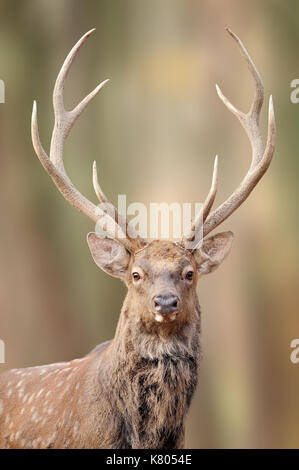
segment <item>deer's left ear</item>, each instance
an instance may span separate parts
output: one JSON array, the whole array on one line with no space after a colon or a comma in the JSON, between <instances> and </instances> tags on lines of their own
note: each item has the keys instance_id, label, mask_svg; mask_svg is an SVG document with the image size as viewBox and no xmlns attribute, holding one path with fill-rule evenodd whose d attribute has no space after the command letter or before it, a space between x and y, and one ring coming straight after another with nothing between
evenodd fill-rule
<instances>
[{"instance_id":1,"label":"deer's left ear","mask_svg":"<svg viewBox=\"0 0 299 470\"><path fill-rule=\"evenodd\" d=\"M95 232L90 232L87 236L87 242L89 246L92 256L97 266L112 276L121 278L125 277L129 263L130 259L130 254L122 244L116 240L108 238L101 238L97 236Z\"/></svg>"},{"instance_id":2,"label":"deer's left ear","mask_svg":"<svg viewBox=\"0 0 299 470\"><path fill-rule=\"evenodd\" d=\"M229 253L231 249L233 240L233 233L229 231L217 234L204 240L201 247L195 250L194 255L196 259L198 266L198 274L207 274L215 270L222 262Z\"/></svg>"}]
</instances>

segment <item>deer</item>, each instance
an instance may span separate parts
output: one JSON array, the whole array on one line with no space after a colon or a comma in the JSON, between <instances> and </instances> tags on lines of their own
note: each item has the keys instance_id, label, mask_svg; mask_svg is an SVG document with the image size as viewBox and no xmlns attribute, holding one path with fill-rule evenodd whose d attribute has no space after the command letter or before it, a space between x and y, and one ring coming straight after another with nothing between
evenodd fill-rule
<instances>
[{"instance_id":1,"label":"deer","mask_svg":"<svg viewBox=\"0 0 299 470\"><path fill-rule=\"evenodd\" d=\"M249 54L238 36L227 28L229 34L237 44L247 63L255 85L255 92L249 112L244 113L236 108L216 85L218 96L239 121L247 134L251 146L252 156L251 164L241 183L222 204L212 211L218 184L218 157L215 161L210 190L199 213L195 216L188 232L178 241L167 239L144 240L113 206L104 193L99 183L96 164L93 165L93 185L99 201L114 208L114 216L109 215L109 223L95 204L82 195L69 178L64 167L63 154L64 143L73 125L89 103L108 81L103 81L71 111L65 110L63 93L66 77L79 50L95 29L84 34L69 53L59 72L53 91L54 123L49 156L43 148L39 138L36 101L33 105L32 120L32 140L34 149L42 165L66 200L100 227L106 233L105 238L92 231L86 237L94 262L107 274L121 279L128 287L113 339L97 346L83 358L54 364L16 369L2 373L0 377L0 448L40 448L155 449L175 449L184 448L185 420L198 381L200 361L200 308L196 288L199 278L215 270L230 253L234 235L230 230L206 237L236 210L245 201L269 167L275 150L275 121L272 95L269 100L268 135L264 146L259 123L259 118L264 98L264 89L260 75ZM201 230L200 243L189 246Z\"/></svg>"}]
</instances>

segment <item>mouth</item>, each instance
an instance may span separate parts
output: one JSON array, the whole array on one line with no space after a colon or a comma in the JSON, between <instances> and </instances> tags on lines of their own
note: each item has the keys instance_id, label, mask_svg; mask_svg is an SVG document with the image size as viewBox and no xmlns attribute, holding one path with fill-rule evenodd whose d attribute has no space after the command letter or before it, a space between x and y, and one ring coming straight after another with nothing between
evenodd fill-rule
<instances>
[{"instance_id":1,"label":"mouth","mask_svg":"<svg viewBox=\"0 0 299 470\"><path fill-rule=\"evenodd\" d=\"M175 312L165 315L160 314L156 312L152 312L153 315L156 322L163 323L168 323L173 321L176 320L176 319L178 312Z\"/></svg>"}]
</instances>

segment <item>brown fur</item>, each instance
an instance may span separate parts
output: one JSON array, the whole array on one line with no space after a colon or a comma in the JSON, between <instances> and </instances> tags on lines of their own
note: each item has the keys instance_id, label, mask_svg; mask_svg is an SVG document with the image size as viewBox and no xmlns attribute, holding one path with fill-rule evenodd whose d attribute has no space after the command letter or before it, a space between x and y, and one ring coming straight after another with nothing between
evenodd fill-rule
<instances>
[{"instance_id":1,"label":"brown fur","mask_svg":"<svg viewBox=\"0 0 299 470\"><path fill-rule=\"evenodd\" d=\"M183 447L184 439L184 422L197 381L199 365L200 312L196 291L198 260L193 254L170 241L155 241L130 257L130 261L125 271L119 268L120 258L117 265L128 288L128 292L122 308L114 339L97 347L84 358L69 362L9 371L0 375L0 448L162 448L167 449ZM172 321L157 322L152 311L152 296L166 287L177 294L180 300L177 317ZM132 271L139 269L142 274L142 282L133 283ZM187 282L183 275L186 269L194 269L194 279Z\"/></svg>"}]
</instances>

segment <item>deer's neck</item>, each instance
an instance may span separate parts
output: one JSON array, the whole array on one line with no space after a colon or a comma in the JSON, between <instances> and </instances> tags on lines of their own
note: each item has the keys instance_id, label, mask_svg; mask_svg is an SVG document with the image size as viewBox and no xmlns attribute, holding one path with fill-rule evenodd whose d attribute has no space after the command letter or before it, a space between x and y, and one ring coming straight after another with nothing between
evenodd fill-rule
<instances>
[{"instance_id":1,"label":"deer's neck","mask_svg":"<svg viewBox=\"0 0 299 470\"><path fill-rule=\"evenodd\" d=\"M113 353L112 357L118 363L123 361L128 362L129 356L147 359L160 359L169 356L181 357L191 355L195 357L198 352L198 348L200 328L200 315L199 306L197 302L190 317L191 321L187 322L174 331L167 335L161 334L157 331L148 330L144 324L140 319L142 316L138 310L138 307L133 306L128 295L123 305L117 327L112 349Z\"/></svg>"},{"instance_id":2,"label":"deer's neck","mask_svg":"<svg viewBox=\"0 0 299 470\"><path fill-rule=\"evenodd\" d=\"M109 354L104 355L102 366L102 378L105 382L105 389L109 391L112 407L120 411L123 422L123 434L126 440L125 446L129 446L137 448L170 448L182 445L184 421L197 381L199 356L199 309L195 309L193 322L184 325L178 334L164 338L148 333L137 320L139 312L128 312L129 303L125 302L121 314L115 337L109 348Z\"/></svg>"}]
</instances>

